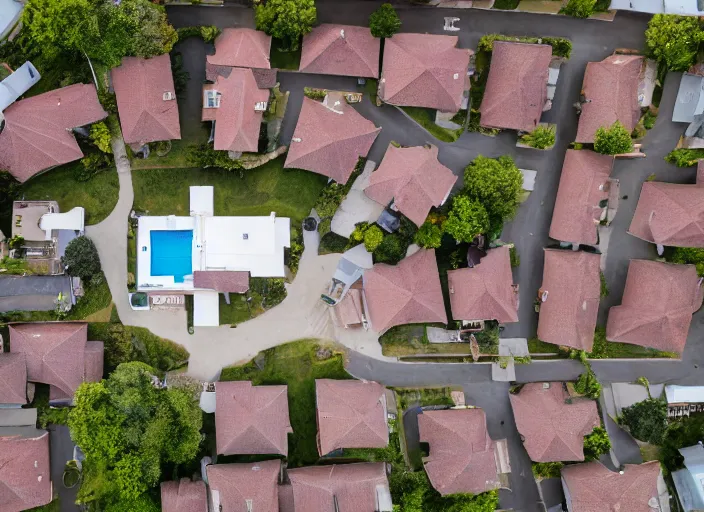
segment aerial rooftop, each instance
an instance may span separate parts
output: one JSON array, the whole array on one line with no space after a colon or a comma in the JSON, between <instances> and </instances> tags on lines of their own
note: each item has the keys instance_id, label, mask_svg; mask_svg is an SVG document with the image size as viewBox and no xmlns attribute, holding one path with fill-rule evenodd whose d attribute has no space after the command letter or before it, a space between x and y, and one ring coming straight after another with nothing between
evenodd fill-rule
<instances>
[{"instance_id":1,"label":"aerial rooftop","mask_svg":"<svg viewBox=\"0 0 704 512\"><path fill-rule=\"evenodd\" d=\"M215 54L206 56L207 63L218 66L270 69L270 59L271 37L262 32L248 28L238 27L236 28L225 28L214 42Z\"/></svg>"},{"instance_id":2,"label":"aerial rooftop","mask_svg":"<svg viewBox=\"0 0 704 512\"><path fill-rule=\"evenodd\" d=\"M310 33L304 36L299 72L374 78L379 78L379 69L380 39L372 36L369 28L357 26L329 24L322 24L314 28Z\"/></svg>"},{"instance_id":3,"label":"aerial rooftop","mask_svg":"<svg viewBox=\"0 0 704 512\"><path fill-rule=\"evenodd\" d=\"M249 463L206 465L206 472L210 490L211 510L216 511L231 512L248 511L247 507L254 512L279 512L278 485L281 469L281 461L277 459L260 462Z\"/></svg>"},{"instance_id":4,"label":"aerial rooftop","mask_svg":"<svg viewBox=\"0 0 704 512\"><path fill-rule=\"evenodd\" d=\"M0 509L4 512L20 512L28 509L45 505L52 501L53 496L50 472L49 432L31 427L0 427L0 485Z\"/></svg>"}]
</instances>

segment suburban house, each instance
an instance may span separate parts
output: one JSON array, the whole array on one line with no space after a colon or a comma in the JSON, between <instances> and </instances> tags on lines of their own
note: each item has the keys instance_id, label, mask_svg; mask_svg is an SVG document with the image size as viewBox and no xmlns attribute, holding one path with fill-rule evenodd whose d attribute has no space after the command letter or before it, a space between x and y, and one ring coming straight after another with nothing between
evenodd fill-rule
<instances>
[{"instance_id":1,"label":"suburban house","mask_svg":"<svg viewBox=\"0 0 704 512\"><path fill-rule=\"evenodd\" d=\"M317 442L319 455L323 456L344 448L385 448L389 441L387 418L386 392L384 386L376 382L348 380L316 379L316 414L318 430Z\"/></svg>"},{"instance_id":2,"label":"suburban house","mask_svg":"<svg viewBox=\"0 0 704 512\"><path fill-rule=\"evenodd\" d=\"M53 498L53 490L50 472L49 432L37 429L32 425L22 427L0 427L0 481L3 490L0 494L0 509L4 512L19 512L49 504Z\"/></svg>"},{"instance_id":3,"label":"suburban house","mask_svg":"<svg viewBox=\"0 0 704 512\"><path fill-rule=\"evenodd\" d=\"M499 474L507 472L504 468L508 466L508 453L505 440L495 442L489 436L486 424L486 416L483 410L478 408L466 408L464 409L424 410L418 416L418 423L420 442L429 444L429 455L423 458L424 467L432 486L442 495L461 493L477 494L502 487Z\"/></svg>"},{"instance_id":4,"label":"suburban house","mask_svg":"<svg viewBox=\"0 0 704 512\"><path fill-rule=\"evenodd\" d=\"M59 297L73 305L76 301L76 295L74 287L74 278L67 275L49 275L45 276L39 275L26 276L14 275L0 275L0 312L19 311L55 311Z\"/></svg>"},{"instance_id":5,"label":"suburban house","mask_svg":"<svg viewBox=\"0 0 704 512\"><path fill-rule=\"evenodd\" d=\"M402 214L418 226L423 225L432 207L439 207L444 204L458 178L452 171L438 161L438 148L433 145L410 147L398 147L390 143L379 167L371 174L368 186L363 190L368 197L382 205Z\"/></svg>"},{"instance_id":6,"label":"suburban house","mask_svg":"<svg viewBox=\"0 0 704 512\"><path fill-rule=\"evenodd\" d=\"M322 103L305 97L289 148L284 167L302 169L321 174L341 184L346 183L354 170L360 157L366 157L381 128L377 128L373 123L363 117L347 103L342 94L332 94L328 93Z\"/></svg>"},{"instance_id":7,"label":"suburban house","mask_svg":"<svg viewBox=\"0 0 704 512\"><path fill-rule=\"evenodd\" d=\"M704 412L704 386L692 386L668 385L664 387L664 393L668 406L668 418L676 418L684 416L688 416L693 413L699 413Z\"/></svg>"},{"instance_id":8,"label":"suburban house","mask_svg":"<svg viewBox=\"0 0 704 512\"><path fill-rule=\"evenodd\" d=\"M225 28L214 42L215 54L206 56L206 65L216 66L249 68L270 69L270 61L271 37L261 31L240 27L236 28Z\"/></svg>"},{"instance_id":9,"label":"suburban house","mask_svg":"<svg viewBox=\"0 0 704 512\"><path fill-rule=\"evenodd\" d=\"M66 87L21 100L10 105L3 113L5 119L4 128L0 125L0 168L5 169L19 181L24 182L40 172L56 166L78 160L84 156L72 131L106 118L108 114L103 109L98 99L95 86L91 84L75 84Z\"/></svg>"},{"instance_id":10,"label":"suburban house","mask_svg":"<svg viewBox=\"0 0 704 512\"><path fill-rule=\"evenodd\" d=\"M580 112L576 143L593 143L595 134L598 128L611 126L617 120L630 132L634 129L641 115L641 107L648 107L650 99L641 98L641 84L645 60L643 56L614 54L599 62L587 62L580 101Z\"/></svg>"},{"instance_id":11,"label":"suburban house","mask_svg":"<svg viewBox=\"0 0 704 512\"><path fill-rule=\"evenodd\" d=\"M588 150L567 150L563 166L549 233L550 238L575 245L595 245L599 244L598 227L601 222L607 223L611 221L617 208L619 196L619 181L610 177L614 159L612 156L599 154Z\"/></svg>"},{"instance_id":12,"label":"suburban house","mask_svg":"<svg viewBox=\"0 0 704 512\"><path fill-rule=\"evenodd\" d=\"M453 319L462 320L464 324L473 324L489 320L495 320L501 323L518 322L518 285L513 283L512 271L510 261L510 247L503 246L488 250L479 262L467 268L452 270L447 271L448 286Z\"/></svg>"},{"instance_id":13,"label":"suburban house","mask_svg":"<svg viewBox=\"0 0 704 512\"><path fill-rule=\"evenodd\" d=\"M704 447L701 442L695 445L678 449L684 460L685 469L681 469L672 473L672 477L676 488L680 503L685 512L704 510Z\"/></svg>"},{"instance_id":14,"label":"suburban house","mask_svg":"<svg viewBox=\"0 0 704 512\"><path fill-rule=\"evenodd\" d=\"M543 111L551 109L551 98L548 98L548 87L549 69L552 59L552 46L544 44L533 44L499 41L494 41L490 67L483 98L479 108L481 115L481 123L482 127L515 130L522 132L531 132L538 126Z\"/></svg>"},{"instance_id":15,"label":"suburban house","mask_svg":"<svg viewBox=\"0 0 704 512\"><path fill-rule=\"evenodd\" d=\"M104 345L102 341L87 341L88 331L86 322L37 322L24 324L9 324L10 348L11 354L23 355L26 363L27 381L50 385L50 405L72 405L74 392L82 382L99 382L103 376Z\"/></svg>"},{"instance_id":16,"label":"suburban house","mask_svg":"<svg viewBox=\"0 0 704 512\"><path fill-rule=\"evenodd\" d=\"M606 340L638 345L667 352L682 353L685 346L692 316L702 305L703 294L702 281L698 276L694 265L683 265L644 260L631 260L629 266L621 305L610 308L606 330Z\"/></svg>"},{"instance_id":17,"label":"suburban house","mask_svg":"<svg viewBox=\"0 0 704 512\"><path fill-rule=\"evenodd\" d=\"M643 183L639 200L628 232L639 238L658 245L658 253L662 254L664 246L685 247L704 247L704 164L700 161L698 167L696 185L647 181Z\"/></svg>"},{"instance_id":18,"label":"suburban house","mask_svg":"<svg viewBox=\"0 0 704 512\"><path fill-rule=\"evenodd\" d=\"M545 256L542 286L538 292L539 307L538 338L546 342L590 352L592 348L600 298L600 254L556 249L544 249Z\"/></svg>"},{"instance_id":19,"label":"suburban house","mask_svg":"<svg viewBox=\"0 0 704 512\"><path fill-rule=\"evenodd\" d=\"M704 6L699 0L611 0L609 9L614 10L624 10L654 14L667 14L687 16L704 16Z\"/></svg>"},{"instance_id":20,"label":"suburban house","mask_svg":"<svg viewBox=\"0 0 704 512\"><path fill-rule=\"evenodd\" d=\"M412 106L429 108L444 112L454 113L468 106L470 84L468 72L472 50L456 48L459 40L457 36L405 33L400 33L385 39L382 72L378 90L379 98L384 102L399 106Z\"/></svg>"},{"instance_id":21,"label":"suburban house","mask_svg":"<svg viewBox=\"0 0 704 512\"><path fill-rule=\"evenodd\" d=\"M537 462L584 461L584 437L592 432L593 428L601 425L595 400L571 397L564 382L535 382L524 384L518 392L509 395L517 428L526 450L532 461Z\"/></svg>"},{"instance_id":22,"label":"suburban house","mask_svg":"<svg viewBox=\"0 0 704 512\"><path fill-rule=\"evenodd\" d=\"M394 326L415 323L436 322L446 324L447 319L434 249L422 249L394 266L382 263L374 265L372 269L365 271L363 277L363 300L365 315L374 331L382 333Z\"/></svg>"},{"instance_id":23,"label":"suburban house","mask_svg":"<svg viewBox=\"0 0 704 512\"><path fill-rule=\"evenodd\" d=\"M354 76L364 78L379 78L380 39L372 36L369 28L357 26L330 24L322 24L313 28L311 32L303 37L302 50L299 71L307 73L349 76Z\"/></svg>"},{"instance_id":24,"label":"suburban house","mask_svg":"<svg viewBox=\"0 0 704 512\"><path fill-rule=\"evenodd\" d=\"M124 57L120 66L111 70L112 83L116 97L121 127L124 140L135 151L140 151L147 143L181 139L178 107L169 53L147 59L139 57Z\"/></svg>"},{"instance_id":25,"label":"suburban house","mask_svg":"<svg viewBox=\"0 0 704 512\"><path fill-rule=\"evenodd\" d=\"M0 388L0 408L18 408L28 403L27 390L27 368L25 356L21 353L6 353L0 352L0 380L3 384Z\"/></svg>"},{"instance_id":26,"label":"suburban house","mask_svg":"<svg viewBox=\"0 0 704 512\"><path fill-rule=\"evenodd\" d=\"M40 74L31 62L27 61L15 70L8 76L0 82L0 114L41 79ZM0 0L0 34L3 31L1 27L2 23L1 18L2 2L7 1L15 3L13 0ZM0 125L3 117L0 115ZM0 64L2 66L7 64ZM1 34L0 40L2 40Z\"/></svg>"},{"instance_id":27,"label":"suburban house","mask_svg":"<svg viewBox=\"0 0 704 512\"><path fill-rule=\"evenodd\" d=\"M161 508L162 512L208 512L207 492L205 483L202 481L192 481L187 478L182 478L178 481L167 481L161 483Z\"/></svg>"},{"instance_id":28,"label":"suburban house","mask_svg":"<svg viewBox=\"0 0 704 512\"><path fill-rule=\"evenodd\" d=\"M337 464L332 465L303 467L286 471L290 483L279 487L279 503L281 512L328 512L332 511L379 512L391 512L393 508L387 477L387 464L383 462L369 463Z\"/></svg>"},{"instance_id":29,"label":"suburban house","mask_svg":"<svg viewBox=\"0 0 704 512\"><path fill-rule=\"evenodd\" d=\"M210 497L210 510L215 512L220 511L225 511L279 512L279 492L278 488L281 477L282 467L279 459L259 462L211 465L206 465L206 472Z\"/></svg>"},{"instance_id":30,"label":"suburban house","mask_svg":"<svg viewBox=\"0 0 704 512\"><path fill-rule=\"evenodd\" d=\"M290 424L287 389L286 385L266 386L253 386L250 381L215 382L216 398L216 406L215 417L217 453L222 455L263 454L261 455L275 454L288 455L288 434L293 432Z\"/></svg>"},{"instance_id":31,"label":"suburban house","mask_svg":"<svg viewBox=\"0 0 704 512\"><path fill-rule=\"evenodd\" d=\"M632 512L669 512L669 498L658 460L636 465L626 464L621 472L611 471L598 461L565 466L561 472L562 486L566 500L568 512L584 512L617 510Z\"/></svg>"}]
</instances>

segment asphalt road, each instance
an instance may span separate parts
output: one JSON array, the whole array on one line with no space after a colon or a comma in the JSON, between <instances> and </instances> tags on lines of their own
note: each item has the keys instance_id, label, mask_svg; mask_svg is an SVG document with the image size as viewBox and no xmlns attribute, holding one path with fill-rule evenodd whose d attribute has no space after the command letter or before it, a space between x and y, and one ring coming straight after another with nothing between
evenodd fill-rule
<instances>
[{"instance_id":1,"label":"asphalt road","mask_svg":"<svg viewBox=\"0 0 704 512\"><path fill-rule=\"evenodd\" d=\"M75 502L78 489L78 486L68 490L63 484L63 472L67 461L73 460L73 452L74 444L71 439L68 427L63 425L52 425L49 426L50 436L50 472L53 485L54 493L59 495L60 501L60 508L61 512L75 512L79 510Z\"/></svg>"}]
</instances>

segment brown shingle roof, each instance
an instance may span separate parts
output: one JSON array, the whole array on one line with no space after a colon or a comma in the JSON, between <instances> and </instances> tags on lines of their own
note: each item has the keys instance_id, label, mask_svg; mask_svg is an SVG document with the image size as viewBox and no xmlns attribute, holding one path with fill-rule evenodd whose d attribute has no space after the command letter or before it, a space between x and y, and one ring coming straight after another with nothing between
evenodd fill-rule
<instances>
[{"instance_id":1,"label":"brown shingle roof","mask_svg":"<svg viewBox=\"0 0 704 512\"><path fill-rule=\"evenodd\" d=\"M561 472L563 481L569 493L571 505L570 512L608 512L612 511L633 512L653 512L653 508L648 504L653 499L657 502L658 498L657 481L660 474L660 464L657 460L638 465L625 464L623 474L611 471L597 461L587 463L565 466Z\"/></svg>"},{"instance_id":2,"label":"brown shingle roof","mask_svg":"<svg viewBox=\"0 0 704 512\"><path fill-rule=\"evenodd\" d=\"M192 481L187 478L183 478L179 481L169 481L161 483L161 507L162 512L208 512L207 495L206 487L204 481Z\"/></svg>"},{"instance_id":3,"label":"brown shingle roof","mask_svg":"<svg viewBox=\"0 0 704 512\"><path fill-rule=\"evenodd\" d=\"M660 350L674 352L681 354L685 345L693 313L698 310L702 303L702 289L694 265L680 265L644 260L631 260L629 267L621 305L610 308L606 331L607 340L635 344Z\"/></svg>"},{"instance_id":4,"label":"brown shingle roof","mask_svg":"<svg viewBox=\"0 0 704 512\"><path fill-rule=\"evenodd\" d=\"M550 227L549 236L556 240L573 243L595 245L598 241L598 224L601 218L602 210L600 202L607 199L609 195L608 184L613 162L613 156L603 155L587 150L567 150L563 164L559 187Z\"/></svg>"},{"instance_id":5,"label":"brown shingle roof","mask_svg":"<svg viewBox=\"0 0 704 512\"><path fill-rule=\"evenodd\" d=\"M422 249L393 266L381 263L375 265L363 274L364 292L373 330L380 333L394 326L413 323L434 322L447 323L447 319L434 250Z\"/></svg>"},{"instance_id":6,"label":"brown shingle roof","mask_svg":"<svg viewBox=\"0 0 704 512\"><path fill-rule=\"evenodd\" d=\"M287 394L287 386L253 386L250 381L216 382L216 435L217 453L222 455L243 454L288 454L288 435L292 430L289 419L289 412Z\"/></svg>"},{"instance_id":7,"label":"brown shingle roof","mask_svg":"<svg viewBox=\"0 0 704 512\"><path fill-rule=\"evenodd\" d=\"M372 122L364 118L342 99L339 108L342 113L336 112L317 101L304 97L303 103L285 163L285 167L303 169L327 176L339 183L346 183L360 158L366 156L381 129L376 127Z\"/></svg>"},{"instance_id":8,"label":"brown shingle roof","mask_svg":"<svg viewBox=\"0 0 704 512\"><path fill-rule=\"evenodd\" d=\"M457 112L461 106L464 91L469 89L469 81L467 75L471 50L456 48L458 36L423 34L401 33L385 40L382 75L379 90L379 96L383 101L394 105L426 107L446 112Z\"/></svg>"},{"instance_id":9,"label":"brown shingle roof","mask_svg":"<svg viewBox=\"0 0 704 512\"><path fill-rule=\"evenodd\" d=\"M26 387L27 381L27 372L24 354L0 353L0 404L27 404L27 398Z\"/></svg>"},{"instance_id":10,"label":"brown shingle roof","mask_svg":"<svg viewBox=\"0 0 704 512\"><path fill-rule=\"evenodd\" d=\"M369 28L356 26L329 24L322 24L304 36L299 71L309 73L378 78L379 69L380 39L373 37Z\"/></svg>"},{"instance_id":11,"label":"brown shingle roof","mask_svg":"<svg viewBox=\"0 0 704 512\"><path fill-rule=\"evenodd\" d=\"M510 261L510 251L508 247L499 247L488 251L486 255L476 267L451 270L447 273L452 315L455 320L496 320L501 323L518 322L518 298L517 291L513 286L513 279Z\"/></svg>"},{"instance_id":12,"label":"brown shingle roof","mask_svg":"<svg viewBox=\"0 0 704 512\"><path fill-rule=\"evenodd\" d=\"M49 433L29 427L22 428L4 427L0 429L0 509L4 512L17 512L48 504L52 499L52 485L50 477L49 450Z\"/></svg>"},{"instance_id":13,"label":"brown shingle roof","mask_svg":"<svg viewBox=\"0 0 704 512\"><path fill-rule=\"evenodd\" d=\"M554 249L546 249L541 292L547 292L547 300L541 303L537 333L540 340L559 345L564 345L589 352L592 348L600 298L600 254Z\"/></svg>"},{"instance_id":14,"label":"brown shingle roof","mask_svg":"<svg viewBox=\"0 0 704 512\"><path fill-rule=\"evenodd\" d=\"M640 109L638 101L638 88L643 60L643 56L612 55L600 62L591 62L587 63L582 90L585 101L582 105L576 138L577 143L593 143L597 128L610 126L617 120L621 122L630 133L640 118Z\"/></svg>"},{"instance_id":15,"label":"brown shingle roof","mask_svg":"<svg viewBox=\"0 0 704 512\"><path fill-rule=\"evenodd\" d=\"M254 463L207 465L206 470L211 496L216 495L219 499L223 512L247 512L247 501L251 500L252 512L279 512L278 493L277 486L281 469L281 460L270 460Z\"/></svg>"},{"instance_id":16,"label":"brown shingle roof","mask_svg":"<svg viewBox=\"0 0 704 512\"><path fill-rule=\"evenodd\" d=\"M247 28L225 28L215 41L215 54L206 56L207 63L220 66L255 68L270 69L270 59L271 37L260 31Z\"/></svg>"},{"instance_id":17,"label":"brown shingle roof","mask_svg":"<svg viewBox=\"0 0 704 512\"><path fill-rule=\"evenodd\" d=\"M386 413L385 388L379 383L353 380L316 379L316 406L319 442L318 449L321 456L342 448L385 448L389 440Z\"/></svg>"},{"instance_id":18,"label":"brown shingle roof","mask_svg":"<svg viewBox=\"0 0 704 512\"><path fill-rule=\"evenodd\" d=\"M194 287L199 288L213 289L218 292L225 293L245 293L249 288L249 271L194 271Z\"/></svg>"},{"instance_id":19,"label":"brown shingle roof","mask_svg":"<svg viewBox=\"0 0 704 512\"><path fill-rule=\"evenodd\" d=\"M329 512L333 510L363 512L376 512L376 491L378 486L388 487L385 463L359 463L304 467L288 471L293 493L293 512Z\"/></svg>"},{"instance_id":20,"label":"brown shingle roof","mask_svg":"<svg viewBox=\"0 0 704 512\"><path fill-rule=\"evenodd\" d=\"M103 119L108 116L98 101L96 89L93 85L75 84L70 86L55 90L19 101L10 106L4 111L5 121L5 128L0 134L0 168L9 171L19 182L24 182L41 171L82 158L83 154L71 130Z\"/></svg>"},{"instance_id":21,"label":"brown shingle roof","mask_svg":"<svg viewBox=\"0 0 704 512\"><path fill-rule=\"evenodd\" d=\"M152 58L124 57L120 66L111 71L113 86L115 91L123 136L126 143L141 146L147 143L181 138L178 107L171 68L171 62L169 53ZM164 100L165 93L170 94L172 99Z\"/></svg>"},{"instance_id":22,"label":"brown shingle roof","mask_svg":"<svg viewBox=\"0 0 704 512\"><path fill-rule=\"evenodd\" d=\"M441 206L450 192L457 179L450 169L440 163L437 158L438 149L435 145L400 148L390 144L378 169L371 174L369 184L364 191L367 196L386 207L393 200L399 211L418 226L423 224L431 208Z\"/></svg>"},{"instance_id":23,"label":"brown shingle roof","mask_svg":"<svg viewBox=\"0 0 704 512\"><path fill-rule=\"evenodd\" d=\"M484 94L480 108L481 126L530 132L538 125L547 97L548 68L552 58L552 48L548 45L494 41L491 64Z\"/></svg>"},{"instance_id":24,"label":"brown shingle roof","mask_svg":"<svg viewBox=\"0 0 704 512\"><path fill-rule=\"evenodd\" d=\"M476 494L498 488L500 484L498 474L494 443L488 434L486 426L486 417L483 409L427 410L418 415L420 441L429 443L429 456L424 458L424 466L433 487L442 495L461 493Z\"/></svg>"},{"instance_id":25,"label":"brown shingle roof","mask_svg":"<svg viewBox=\"0 0 704 512\"><path fill-rule=\"evenodd\" d=\"M584 461L584 436L590 433L594 427L601 426L595 400L577 399L568 403L569 395L562 382L546 383L550 386L546 389L543 382L525 384L518 394L510 394L510 400L518 430L523 439L523 444L531 459L536 462Z\"/></svg>"}]
</instances>

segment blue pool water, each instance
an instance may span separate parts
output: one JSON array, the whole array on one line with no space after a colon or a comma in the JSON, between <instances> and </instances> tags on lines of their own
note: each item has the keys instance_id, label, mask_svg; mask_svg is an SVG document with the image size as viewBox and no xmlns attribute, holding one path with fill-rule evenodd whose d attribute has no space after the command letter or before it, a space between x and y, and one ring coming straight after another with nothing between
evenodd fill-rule
<instances>
[{"instance_id":1,"label":"blue pool water","mask_svg":"<svg viewBox=\"0 0 704 512\"><path fill-rule=\"evenodd\" d=\"M151 252L151 275L156 276L174 276L175 282L183 282L185 275L192 274L192 250L193 230L186 230L164 231L154 230L150 232Z\"/></svg>"}]
</instances>

